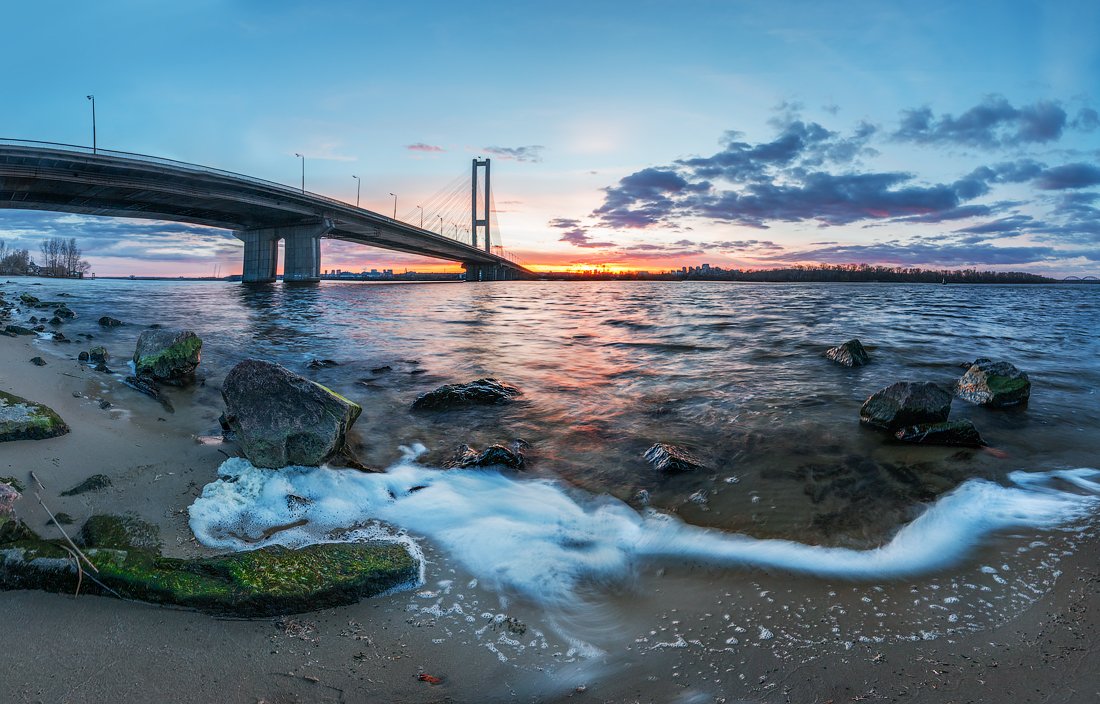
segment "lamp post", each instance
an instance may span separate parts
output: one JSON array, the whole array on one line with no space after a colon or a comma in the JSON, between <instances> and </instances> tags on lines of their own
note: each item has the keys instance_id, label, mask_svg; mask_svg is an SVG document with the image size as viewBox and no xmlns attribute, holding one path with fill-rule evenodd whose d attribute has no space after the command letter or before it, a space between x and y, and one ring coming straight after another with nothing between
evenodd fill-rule
<instances>
[{"instance_id":1,"label":"lamp post","mask_svg":"<svg viewBox=\"0 0 1100 704\"><path fill-rule=\"evenodd\" d=\"M94 95L87 95L86 98L91 101L93 136L93 154L97 154L96 122L95 105L95 100Z\"/></svg>"},{"instance_id":2,"label":"lamp post","mask_svg":"<svg viewBox=\"0 0 1100 704\"><path fill-rule=\"evenodd\" d=\"M353 179L356 179L357 183L357 188L356 207L359 208L360 199L361 181L359 177L355 175L351 175Z\"/></svg>"},{"instance_id":3,"label":"lamp post","mask_svg":"<svg viewBox=\"0 0 1100 704\"><path fill-rule=\"evenodd\" d=\"M443 233L444 220L442 216L439 216L440 224L440 233L442 237Z\"/></svg>"},{"instance_id":4,"label":"lamp post","mask_svg":"<svg viewBox=\"0 0 1100 704\"><path fill-rule=\"evenodd\" d=\"M391 192L389 195L393 196L394 200L393 213L393 217L392 219L396 220L397 204L397 194Z\"/></svg>"},{"instance_id":5,"label":"lamp post","mask_svg":"<svg viewBox=\"0 0 1100 704\"><path fill-rule=\"evenodd\" d=\"M295 152L295 156L301 158L301 190L304 195L305 193L305 159L304 155Z\"/></svg>"},{"instance_id":6,"label":"lamp post","mask_svg":"<svg viewBox=\"0 0 1100 704\"><path fill-rule=\"evenodd\" d=\"M423 229L423 222L424 216L423 209L421 205L417 205L416 207L420 212L420 228Z\"/></svg>"}]
</instances>

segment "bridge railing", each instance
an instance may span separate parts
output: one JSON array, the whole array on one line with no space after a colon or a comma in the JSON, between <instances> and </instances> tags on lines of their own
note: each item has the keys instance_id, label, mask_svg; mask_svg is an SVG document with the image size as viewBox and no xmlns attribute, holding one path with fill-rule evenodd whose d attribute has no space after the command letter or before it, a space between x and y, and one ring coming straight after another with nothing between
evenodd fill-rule
<instances>
[{"instance_id":1,"label":"bridge railing","mask_svg":"<svg viewBox=\"0 0 1100 704\"><path fill-rule=\"evenodd\" d=\"M469 244L459 238L433 232L413 225L345 202L325 195L296 188L285 184L226 170L163 157L131 152L55 142L0 137L0 144L37 147L61 147L67 150L86 154L116 156L148 163L185 168L203 173L227 177L248 182L268 188L277 189L289 195L306 196L333 204L343 208L368 212L375 216L416 229L433 236L441 236L463 244ZM493 247L493 253L517 265L522 266L517 258L498 247Z\"/></svg>"}]
</instances>

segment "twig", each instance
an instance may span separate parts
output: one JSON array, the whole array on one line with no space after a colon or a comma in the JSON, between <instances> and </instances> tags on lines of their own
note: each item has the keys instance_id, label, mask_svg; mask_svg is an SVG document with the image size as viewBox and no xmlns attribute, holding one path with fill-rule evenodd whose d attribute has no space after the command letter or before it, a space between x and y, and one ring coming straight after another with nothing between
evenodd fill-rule
<instances>
[{"instance_id":1,"label":"twig","mask_svg":"<svg viewBox=\"0 0 1100 704\"><path fill-rule=\"evenodd\" d=\"M76 567L78 574L78 582L74 593L74 597L79 595L83 577L83 569L79 559L75 553L67 547L63 545L62 548L67 552L68 552Z\"/></svg>"},{"instance_id":2,"label":"twig","mask_svg":"<svg viewBox=\"0 0 1100 704\"><path fill-rule=\"evenodd\" d=\"M57 519L43 501L39 493L35 490L34 494L39 503L47 513L66 541L69 545L83 560L92 571L98 574L98 569L75 544ZM33 470L29 472L31 477L42 491L45 491L44 487Z\"/></svg>"}]
</instances>

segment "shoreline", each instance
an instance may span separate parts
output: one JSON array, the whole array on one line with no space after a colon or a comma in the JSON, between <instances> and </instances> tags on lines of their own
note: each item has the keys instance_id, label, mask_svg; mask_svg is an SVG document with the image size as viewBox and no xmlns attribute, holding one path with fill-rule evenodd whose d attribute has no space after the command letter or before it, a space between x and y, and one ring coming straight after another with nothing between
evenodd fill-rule
<instances>
[{"instance_id":1,"label":"shoreline","mask_svg":"<svg viewBox=\"0 0 1100 704\"><path fill-rule=\"evenodd\" d=\"M1100 690L1100 676L1088 667L1097 650L1100 542L1091 534L1063 564L1054 588L1017 616L995 627L931 641L912 643L857 643L848 653L805 653L807 660L793 668L767 649L746 650L739 683L722 685L722 696L692 680L691 650L681 651L683 679L648 658L627 664L599 675L582 663L563 667L551 677L503 663L480 643L438 642L435 621L408 609L418 595L406 591L357 604L280 619L225 620L192 612L96 597L73 597L26 591L0 593L0 611L9 625L8 646L17 655L9 689L14 701L147 701L153 697L181 701L474 701L668 701L680 695L691 701L812 702L902 699L906 701L1067 702L1090 701ZM181 391L175 416L165 416L156 402L75 361L80 344L32 343L29 338L0 339L0 388L54 408L71 427L70 434L48 440L4 443L0 475L22 478L33 469L47 486L43 498L54 512L70 512L77 528L92 512L133 512L160 527L167 555L189 556L213 552L193 542L185 511L225 458L217 446L200 443L195 428L216 427L216 412L207 404L186 401L184 395L213 393L213 388ZM101 492L63 498L58 494L98 472L110 476L113 486ZM17 504L18 514L47 538L46 516L29 491ZM445 677L439 687L418 681L421 672ZM682 618L702 617L709 605L702 604ZM36 354L48 359L45 368L29 364ZM42 354L42 345L64 355Z\"/></svg>"}]
</instances>

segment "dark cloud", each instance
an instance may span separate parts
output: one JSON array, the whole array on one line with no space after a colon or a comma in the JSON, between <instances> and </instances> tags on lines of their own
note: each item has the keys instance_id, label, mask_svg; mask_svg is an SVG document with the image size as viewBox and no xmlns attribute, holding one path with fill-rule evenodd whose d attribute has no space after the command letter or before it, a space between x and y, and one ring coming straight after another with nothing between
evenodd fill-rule
<instances>
[{"instance_id":1,"label":"dark cloud","mask_svg":"<svg viewBox=\"0 0 1100 704\"><path fill-rule=\"evenodd\" d=\"M976 225L958 229L953 232L972 234L993 234L1003 236L1009 236L1023 234L1024 230L1036 222L1033 217L1026 215L1013 215Z\"/></svg>"},{"instance_id":2,"label":"dark cloud","mask_svg":"<svg viewBox=\"0 0 1100 704\"><path fill-rule=\"evenodd\" d=\"M1073 163L1047 169L1039 174L1036 184L1039 188L1046 190L1058 190L1084 188L1100 184L1100 168L1093 164L1081 163Z\"/></svg>"},{"instance_id":3,"label":"dark cloud","mask_svg":"<svg viewBox=\"0 0 1100 704\"><path fill-rule=\"evenodd\" d=\"M407 145L405 149L412 151L426 152L433 153L443 152L446 150L439 146L423 143L414 143L416 144Z\"/></svg>"},{"instance_id":4,"label":"dark cloud","mask_svg":"<svg viewBox=\"0 0 1100 704\"><path fill-rule=\"evenodd\" d=\"M1030 143L1044 143L1059 140L1067 124L1067 113L1056 101L1042 101L1014 108L1004 96L993 95L956 117L946 113L937 118L929 107L924 107L903 111L899 127L892 135L895 139L923 144L946 144L985 148L992 148Z\"/></svg>"},{"instance_id":5,"label":"dark cloud","mask_svg":"<svg viewBox=\"0 0 1100 704\"><path fill-rule=\"evenodd\" d=\"M523 162L542 162L542 152L545 147L538 145L526 145L528 146L510 147L495 147L497 146L484 147L484 151L495 156L508 160L513 160Z\"/></svg>"},{"instance_id":6,"label":"dark cloud","mask_svg":"<svg viewBox=\"0 0 1100 704\"><path fill-rule=\"evenodd\" d=\"M548 225L553 228L565 230L559 240L584 248L607 248L617 246L612 242L601 242L593 241L579 221L575 219L556 218L549 221Z\"/></svg>"},{"instance_id":7,"label":"dark cloud","mask_svg":"<svg viewBox=\"0 0 1100 704\"><path fill-rule=\"evenodd\" d=\"M1085 107L1079 110L1075 118L1071 124L1073 128L1086 132L1090 132L1100 127L1100 114L1094 109Z\"/></svg>"},{"instance_id":8,"label":"dark cloud","mask_svg":"<svg viewBox=\"0 0 1100 704\"><path fill-rule=\"evenodd\" d=\"M649 168L622 178L617 186L605 188L605 202L593 212L604 224L616 228L643 228L665 222L680 205L679 197L690 193L703 194L710 190L710 184L705 182L693 184L673 169Z\"/></svg>"},{"instance_id":9,"label":"dark cloud","mask_svg":"<svg viewBox=\"0 0 1100 704\"><path fill-rule=\"evenodd\" d=\"M983 217L992 214L994 210L991 206L985 205L971 204L926 214L895 219L893 222L905 222L936 223L975 217Z\"/></svg>"}]
</instances>

